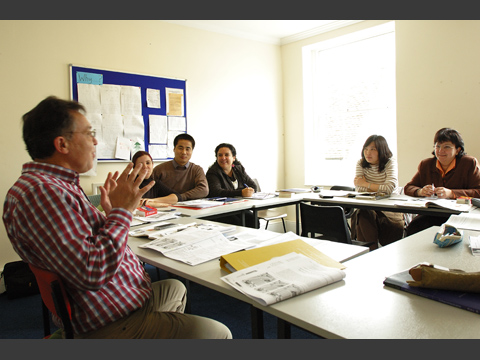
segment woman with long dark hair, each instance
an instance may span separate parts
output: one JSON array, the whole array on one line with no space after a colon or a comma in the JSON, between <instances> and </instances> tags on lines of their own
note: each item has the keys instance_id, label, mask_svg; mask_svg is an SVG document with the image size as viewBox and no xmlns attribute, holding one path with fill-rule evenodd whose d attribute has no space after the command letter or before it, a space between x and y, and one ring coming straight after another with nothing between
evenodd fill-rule
<instances>
[{"instance_id":1,"label":"woman with long dark hair","mask_svg":"<svg viewBox=\"0 0 480 360\"><path fill-rule=\"evenodd\" d=\"M357 162L354 182L357 192L381 192L387 194L394 193L398 187L398 170L397 163L391 151L385 138L380 135L371 135L365 142L361 154L361 159ZM352 218L352 238L365 242L372 242L379 243L384 246L402 238L404 230L404 221L403 214L399 213L375 210L357 209Z\"/></svg>"},{"instance_id":2,"label":"woman with long dark hair","mask_svg":"<svg viewBox=\"0 0 480 360\"><path fill-rule=\"evenodd\" d=\"M255 182L246 172L244 167L237 158L237 152L233 145L226 143L221 143L215 149L215 156L216 160L209 168L206 174L209 190L209 197L250 197L258 190ZM230 215L216 219L216 221L237 225L242 225L241 217L238 215ZM245 213L246 227L258 228L258 222L255 224L253 214L249 211Z\"/></svg>"}]
</instances>

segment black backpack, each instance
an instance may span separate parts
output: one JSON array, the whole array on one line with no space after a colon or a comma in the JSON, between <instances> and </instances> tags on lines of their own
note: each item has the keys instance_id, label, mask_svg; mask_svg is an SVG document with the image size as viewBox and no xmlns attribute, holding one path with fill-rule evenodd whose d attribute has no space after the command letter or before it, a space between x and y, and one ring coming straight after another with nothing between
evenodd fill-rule
<instances>
[{"instance_id":1,"label":"black backpack","mask_svg":"<svg viewBox=\"0 0 480 360\"><path fill-rule=\"evenodd\" d=\"M39 294L39 288L35 276L26 262L22 261L16 261L14 262L6 263L3 270L2 275L4 279L7 297L8 299L12 299L32 295Z\"/></svg>"}]
</instances>

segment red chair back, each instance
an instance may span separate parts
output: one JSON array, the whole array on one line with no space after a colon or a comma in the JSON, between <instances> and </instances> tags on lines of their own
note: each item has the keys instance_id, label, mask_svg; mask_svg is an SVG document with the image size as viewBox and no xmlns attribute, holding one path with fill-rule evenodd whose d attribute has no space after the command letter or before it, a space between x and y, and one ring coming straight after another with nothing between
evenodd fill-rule
<instances>
[{"instance_id":1,"label":"red chair back","mask_svg":"<svg viewBox=\"0 0 480 360\"><path fill-rule=\"evenodd\" d=\"M71 305L61 279L57 274L44 269L39 268L31 264L28 264L36 278L42 299L45 305L49 310L51 312L57 316L62 320L63 326L68 338L72 332L71 317Z\"/></svg>"}]
</instances>

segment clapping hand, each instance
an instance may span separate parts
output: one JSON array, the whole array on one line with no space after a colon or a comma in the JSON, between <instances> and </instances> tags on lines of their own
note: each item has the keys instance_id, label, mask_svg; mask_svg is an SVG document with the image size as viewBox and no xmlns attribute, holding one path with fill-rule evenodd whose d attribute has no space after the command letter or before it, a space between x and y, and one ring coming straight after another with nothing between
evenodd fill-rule
<instances>
[{"instance_id":1,"label":"clapping hand","mask_svg":"<svg viewBox=\"0 0 480 360\"><path fill-rule=\"evenodd\" d=\"M119 177L118 171L113 174L109 173L103 186L100 186L101 198L101 205L107 215L107 216L114 207L123 208L133 213L142 197L156 182L152 181L147 185L141 189L139 187L146 175L148 170L141 163L133 169L133 163L129 163Z\"/></svg>"}]
</instances>

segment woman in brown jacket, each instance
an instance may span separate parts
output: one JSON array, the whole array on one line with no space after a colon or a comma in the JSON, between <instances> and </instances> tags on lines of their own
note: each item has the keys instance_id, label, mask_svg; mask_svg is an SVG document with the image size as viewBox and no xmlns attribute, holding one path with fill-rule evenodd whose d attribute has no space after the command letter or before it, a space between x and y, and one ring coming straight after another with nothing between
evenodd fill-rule
<instances>
[{"instance_id":1,"label":"woman in brown jacket","mask_svg":"<svg viewBox=\"0 0 480 360\"><path fill-rule=\"evenodd\" d=\"M403 188L406 195L421 197L428 197L435 196L442 199L455 199L461 196L474 197L480 198L480 169L477 159L471 156L466 155L463 140L461 136L456 130L448 128L443 128L438 130L434 137L434 149L433 153L434 157L422 160L419 165L417 172L409 183ZM411 222L407 228L407 236L432 226L444 224L446 218L439 216L418 215Z\"/></svg>"}]
</instances>

